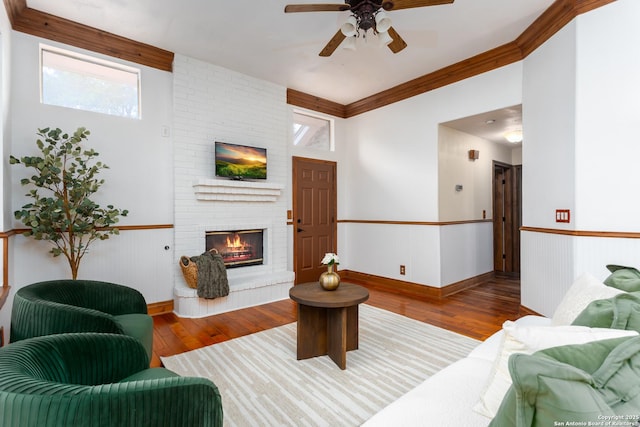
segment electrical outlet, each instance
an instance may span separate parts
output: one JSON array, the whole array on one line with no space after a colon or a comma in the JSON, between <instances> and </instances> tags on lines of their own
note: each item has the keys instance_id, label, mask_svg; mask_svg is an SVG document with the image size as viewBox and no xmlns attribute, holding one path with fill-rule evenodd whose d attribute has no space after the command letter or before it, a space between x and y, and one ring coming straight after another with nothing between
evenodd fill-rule
<instances>
[{"instance_id":1,"label":"electrical outlet","mask_svg":"<svg viewBox=\"0 0 640 427\"><path fill-rule=\"evenodd\" d=\"M570 210L568 209L556 209L556 218L555 218L557 223L570 223Z\"/></svg>"},{"instance_id":2,"label":"electrical outlet","mask_svg":"<svg viewBox=\"0 0 640 427\"><path fill-rule=\"evenodd\" d=\"M405 265L400 265L400 275L405 275Z\"/></svg>"}]
</instances>

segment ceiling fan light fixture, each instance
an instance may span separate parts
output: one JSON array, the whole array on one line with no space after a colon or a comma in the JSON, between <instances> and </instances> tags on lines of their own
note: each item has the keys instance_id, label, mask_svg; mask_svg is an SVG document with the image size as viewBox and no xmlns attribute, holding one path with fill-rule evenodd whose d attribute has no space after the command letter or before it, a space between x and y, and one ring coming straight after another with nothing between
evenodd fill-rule
<instances>
[{"instance_id":1,"label":"ceiling fan light fixture","mask_svg":"<svg viewBox=\"0 0 640 427\"><path fill-rule=\"evenodd\" d=\"M344 42L342 44L343 49L347 50L351 50L355 51L356 49L356 36L351 36L346 38Z\"/></svg>"},{"instance_id":2,"label":"ceiling fan light fixture","mask_svg":"<svg viewBox=\"0 0 640 427\"><path fill-rule=\"evenodd\" d=\"M342 34L348 37L356 36L357 34L358 24L355 16L351 14L347 19L345 23L341 26L341 30Z\"/></svg>"},{"instance_id":3,"label":"ceiling fan light fixture","mask_svg":"<svg viewBox=\"0 0 640 427\"><path fill-rule=\"evenodd\" d=\"M381 6L384 10L388 11L392 9L395 5L393 1L386 0L388 1L383 1Z\"/></svg>"},{"instance_id":4,"label":"ceiling fan light fixture","mask_svg":"<svg viewBox=\"0 0 640 427\"><path fill-rule=\"evenodd\" d=\"M386 46L390 44L393 40L391 36L389 35L387 31L383 32L379 32L378 35L378 39L381 46Z\"/></svg>"},{"instance_id":5,"label":"ceiling fan light fixture","mask_svg":"<svg viewBox=\"0 0 640 427\"><path fill-rule=\"evenodd\" d=\"M340 4L322 4L318 3L310 4L289 4L285 6L284 13L305 12L337 12L350 11L351 15L319 53L319 56L325 57L329 56L341 45L350 49L353 44L352 40L345 42L344 38L359 37L366 38L368 31L372 30L374 36L379 35L378 39L381 45L386 45L392 53L396 54L406 48L407 44L391 25L391 21L385 13L391 11L449 4L456 0L345 0Z\"/></svg>"},{"instance_id":6,"label":"ceiling fan light fixture","mask_svg":"<svg viewBox=\"0 0 640 427\"><path fill-rule=\"evenodd\" d=\"M375 17L376 25L376 31L379 33L384 33L388 31L388 30L391 26L391 20L386 14L384 11L381 10L376 13Z\"/></svg>"}]
</instances>

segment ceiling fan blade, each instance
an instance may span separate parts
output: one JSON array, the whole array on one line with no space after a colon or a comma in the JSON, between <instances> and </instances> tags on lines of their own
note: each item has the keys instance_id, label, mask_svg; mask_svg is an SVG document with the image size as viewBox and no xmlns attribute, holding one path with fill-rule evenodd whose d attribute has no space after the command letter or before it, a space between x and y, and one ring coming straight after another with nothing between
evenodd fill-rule
<instances>
[{"instance_id":1,"label":"ceiling fan blade","mask_svg":"<svg viewBox=\"0 0 640 427\"><path fill-rule=\"evenodd\" d=\"M350 6L347 4L294 4L290 5L286 5L284 11L285 13L304 12L335 11L342 11L349 10Z\"/></svg>"},{"instance_id":2,"label":"ceiling fan blade","mask_svg":"<svg viewBox=\"0 0 640 427\"><path fill-rule=\"evenodd\" d=\"M333 53L346 37L339 29L333 37L322 50L319 54L319 56L327 57L333 54Z\"/></svg>"},{"instance_id":3,"label":"ceiling fan blade","mask_svg":"<svg viewBox=\"0 0 640 427\"><path fill-rule=\"evenodd\" d=\"M394 40L388 44L389 49L394 53L397 53L407 47L407 44L402 38L396 31L393 27L390 27L388 31L389 36Z\"/></svg>"},{"instance_id":4,"label":"ceiling fan blade","mask_svg":"<svg viewBox=\"0 0 640 427\"><path fill-rule=\"evenodd\" d=\"M439 5L450 4L454 2L454 0L391 0L392 6L385 10L396 10L414 8Z\"/></svg>"}]
</instances>

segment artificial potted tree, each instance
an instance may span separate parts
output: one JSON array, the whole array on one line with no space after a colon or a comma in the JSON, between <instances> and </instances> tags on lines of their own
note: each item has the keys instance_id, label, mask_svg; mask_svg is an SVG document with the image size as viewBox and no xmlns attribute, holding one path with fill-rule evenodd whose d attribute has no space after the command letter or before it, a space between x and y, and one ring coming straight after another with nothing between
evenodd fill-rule
<instances>
[{"instance_id":1,"label":"artificial potted tree","mask_svg":"<svg viewBox=\"0 0 640 427\"><path fill-rule=\"evenodd\" d=\"M111 205L104 208L89 199L104 183L104 179L98 179L97 175L109 166L99 161L95 161L99 154L95 150L82 147L82 142L86 140L91 132L81 126L71 136L58 128L52 129L48 128L38 129L36 144L41 152L39 156L10 157L10 164L21 164L36 171L32 176L21 180L22 185L32 187L26 195L33 200L14 213L16 219L20 220L28 229L23 235L31 236L37 240L48 240L54 245L49 252L55 257L63 255L68 260L73 280L77 279L80 263L92 243L97 240L104 240L119 233L118 229L112 226L119 221L119 217L128 215L128 211L118 209Z\"/></svg>"}]
</instances>

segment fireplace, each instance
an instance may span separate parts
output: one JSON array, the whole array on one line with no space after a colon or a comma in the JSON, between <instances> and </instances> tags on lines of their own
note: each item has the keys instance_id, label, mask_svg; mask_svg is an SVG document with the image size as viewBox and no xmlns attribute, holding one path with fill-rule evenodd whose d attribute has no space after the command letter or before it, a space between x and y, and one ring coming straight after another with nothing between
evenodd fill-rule
<instances>
[{"instance_id":1,"label":"fireplace","mask_svg":"<svg viewBox=\"0 0 640 427\"><path fill-rule=\"evenodd\" d=\"M226 268L233 268L263 264L263 240L264 230L260 229L254 229L250 230L226 231L208 231L205 233L206 243L206 251L214 249L223 257Z\"/></svg>"}]
</instances>

